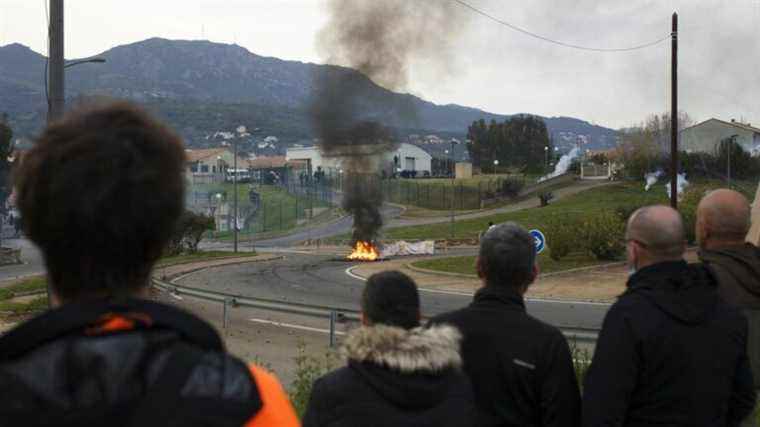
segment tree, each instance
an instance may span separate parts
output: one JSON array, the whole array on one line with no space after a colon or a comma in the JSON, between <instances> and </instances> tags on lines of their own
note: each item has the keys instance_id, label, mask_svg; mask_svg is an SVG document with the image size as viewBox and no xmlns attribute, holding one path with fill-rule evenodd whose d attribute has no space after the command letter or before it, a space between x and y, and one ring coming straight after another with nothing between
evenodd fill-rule
<instances>
[{"instance_id":1,"label":"tree","mask_svg":"<svg viewBox=\"0 0 760 427\"><path fill-rule=\"evenodd\" d=\"M0 118L0 215L6 216L6 202L12 191L11 174L12 163L10 159L13 153L13 131L7 123L7 117L4 113Z\"/></svg>"},{"instance_id":2,"label":"tree","mask_svg":"<svg viewBox=\"0 0 760 427\"><path fill-rule=\"evenodd\" d=\"M526 169L534 171L543 171L547 147L553 152L552 144L544 121L538 117L526 115L520 115L511 117L502 123L492 121L487 126L484 120L475 121L468 129L468 149L474 166L479 167L484 172L494 172L494 161L498 160L500 168L509 168Z\"/></svg>"},{"instance_id":3,"label":"tree","mask_svg":"<svg viewBox=\"0 0 760 427\"><path fill-rule=\"evenodd\" d=\"M644 174L660 170L667 173L669 166L671 135L671 122L669 113L664 113L660 115L653 114L640 124L621 131L621 143L618 148L620 157L623 161L626 174L632 178L643 178ZM694 123L686 112L679 112L678 123L678 132Z\"/></svg>"}]
</instances>

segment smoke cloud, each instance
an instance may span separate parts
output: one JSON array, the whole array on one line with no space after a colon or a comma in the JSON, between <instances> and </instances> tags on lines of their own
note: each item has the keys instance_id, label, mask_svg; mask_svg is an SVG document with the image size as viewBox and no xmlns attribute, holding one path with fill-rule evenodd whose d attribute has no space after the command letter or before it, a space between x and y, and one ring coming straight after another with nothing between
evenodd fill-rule
<instances>
[{"instance_id":1,"label":"smoke cloud","mask_svg":"<svg viewBox=\"0 0 760 427\"><path fill-rule=\"evenodd\" d=\"M388 114L399 116L405 122L413 122L415 114L413 103L389 106L378 103L382 90L366 80L393 91L405 90L408 82L410 65L416 60L446 64L452 37L458 32L451 29L462 27L461 10L449 2L394 0L327 0L328 18L325 27L319 33L316 47L327 63L353 68L361 74L342 68L320 69L314 77L310 113L323 156L339 158L346 173L343 206L354 218L353 240L374 241L382 225L382 218L379 210L383 201L378 175L385 154L394 149L395 134L387 122Z\"/></svg>"},{"instance_id":2,"label":"smoke cloud","mask_svg":"<svg viewBox=\"0 0 760 427\"><path fill-rule=\"evenodd\" d=\"M551 173L543 177L542 177L537 181L541 182L553 178L566 173L572 164L572 161L578 157L580 153L580 150L577 146L568 153L562 156L555 167L555 170Z\"/></svg>"}]
</instances>

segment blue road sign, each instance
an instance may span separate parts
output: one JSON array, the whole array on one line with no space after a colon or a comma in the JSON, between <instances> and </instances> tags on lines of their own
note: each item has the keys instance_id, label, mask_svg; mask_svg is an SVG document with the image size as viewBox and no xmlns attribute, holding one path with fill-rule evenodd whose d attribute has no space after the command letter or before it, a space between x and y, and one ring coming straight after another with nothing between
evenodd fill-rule
<instances>
[{"instance_id":1,"label":"blue road sign","mask_svg":"<svg viewBox=\"0 0 760 427\"><path fill-rule=\"evenodd\" d=\"M529 231L534 240L537 255L543 252L546 246L546 239L544 235L539 229L534 229Z\"/></svg>"}]
</instances>

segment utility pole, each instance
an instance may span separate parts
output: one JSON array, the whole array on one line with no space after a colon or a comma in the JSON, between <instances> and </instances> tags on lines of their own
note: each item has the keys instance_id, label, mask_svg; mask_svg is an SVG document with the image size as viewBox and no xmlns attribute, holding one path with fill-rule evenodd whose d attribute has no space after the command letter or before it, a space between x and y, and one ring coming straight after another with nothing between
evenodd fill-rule
<instances>
[{"instance_id":1,"label":"utility pole","mask_svg":"<svg viewBox=\"0 0 760 427\"><path fill-rule=\"evenodd\" d=\"M238 152L238 135L235 136L233 143L233 150L234 154L233 163L233 188L234 196L233 200L234 206L233 205L234 215L234 227L233 236L234 242L233 247L234 253L238 253L238 195L237 180L238 168L237 164Z\"/></svg>"},{"instance_id":2,"label":"utility pole","mask_svg":"<svg viewBox=\"0 0 760 427\"><path fill-rule=\"evenodd\" d=\"M671 206L676 210L678 203L678 188L677 184L678 174L678 146L677 142L678 130L678 115L677 68L678 62L677 58L678 44L678 15L674 12L672 16L672 31L671 35L672 41L671 89Z\"/></svg>"},{"instance_id":3,"label":"utility pole","mask_svg":"<svg viewBox=\"0 0 760 427\"><path fill-rule=\"evenodd\" d=\"M63 114L65 106L64 52L64 0L49 0L50 10L50 21L48 30L49 44L48 59L49 63L48 70L48 83L49 90L47 122L51 122L60 118Z\"/></svg>"}]
</instances>

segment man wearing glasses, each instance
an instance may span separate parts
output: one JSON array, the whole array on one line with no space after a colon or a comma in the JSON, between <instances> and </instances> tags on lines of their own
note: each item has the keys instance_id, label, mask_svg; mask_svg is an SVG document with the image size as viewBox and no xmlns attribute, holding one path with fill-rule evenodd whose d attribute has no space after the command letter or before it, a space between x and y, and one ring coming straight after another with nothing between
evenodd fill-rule
<instances>
[{"instance_id":1,"label":"man wearing glasses","mask_svg":"<svg viewBox=\"0 0 760 427\"><path fill-rule=\"evenodd\" d=\"M689 266L684 259L685 239L683 222L678 212L666 206L650 206L636 211L628 221L626 232L628 265L632 272L626 290L608 312L598 339L593 361L585 380L583 414L583 426L736 426L752 411L755 401L752 377L746 353L747 339L747 323L740 312L724 303L717 295L715 281L703 266Z\"/></svg>"}]
</instances>

